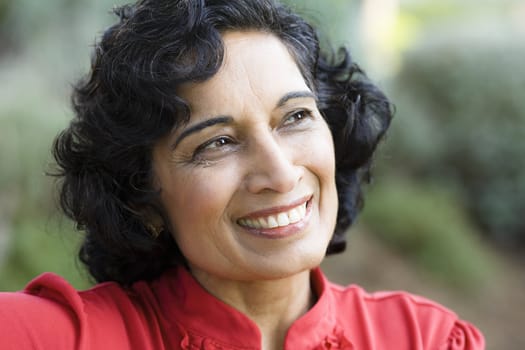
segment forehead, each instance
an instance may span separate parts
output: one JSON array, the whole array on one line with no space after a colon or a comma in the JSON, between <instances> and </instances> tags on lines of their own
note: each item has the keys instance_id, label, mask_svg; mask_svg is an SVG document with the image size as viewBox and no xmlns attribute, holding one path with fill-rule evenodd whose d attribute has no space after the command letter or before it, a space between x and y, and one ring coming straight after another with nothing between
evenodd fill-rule
<instances>
[{"instance_id":1,"label":"forehead","mask_svg":"<svg viewBox=\"0 0 525 350\"><path fill-rule=\"evenodd\" d=\"M223 63L218 72L208 80L204 82L184 84L178 92L188 102L193 111L202 108L210 108L218 104L222 105L229 104L232 108L243 102L253 102L253 98L260 103L275 104L283 95L291 91L299 91L309 90L296 63L286 47L279 38L271 34L262 32L236 32L224 32L223 37L225 51Z\"/></svg>"}]
</instances>

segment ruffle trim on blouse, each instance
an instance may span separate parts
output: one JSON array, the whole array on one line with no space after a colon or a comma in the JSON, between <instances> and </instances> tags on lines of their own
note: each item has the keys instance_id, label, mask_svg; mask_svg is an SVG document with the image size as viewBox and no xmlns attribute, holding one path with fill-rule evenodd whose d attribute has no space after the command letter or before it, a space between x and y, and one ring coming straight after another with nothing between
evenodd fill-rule
<instances>
[{"instance_id":1,"label":"ruffle trim on blouse","mask_svg":"<svg viewBox=\"0 0 525 350\"><path fill-rule=\"evenodd\" d=\"M243 347L239 347L227 344L223 344L218 342L211 338L195 334L191 334L187 331L183 331L184 336L180 343L180 348L184 350L256 350L253 348Z\"/></svg>"},{"instance_id":2,"label":"ruffle trim on blouse","mask_svg":"<svg viewBox=\"0 0 525 350\"><path fill-rule=\"evenodd\" d=\"M333 332L325 337L321 344L320 344L312 350L354 350L353 344L346 338L342 329L336 326L333 330Z\"/></svg>"},{"instance_id":3,"label":"ruffle trim on blouse","mask_svg":"<svg viewBox=\"0 0 525 350\"><path fill-rule=\"evenodd\" d=\"M184 331L184 336L180 343L181 349L186 350L247 350L252 348L240 347L236 347L231 345L221 344L210 338L188 333L189 332ZM311 350L355 350L353 345L346 337L342 329L338 327L335 327L332 333L326 336L320 344Z\"/></svg>"},{"instance_id":4,"label":"ruffle trim on blouse","mask_svg":"<svg viewBox=\"0 0 525 350\"><path fill-rule=\"evenodd\" d=\"M485 343L484 338L480 332L473 326L467 322L458 321L455 324L446 343L439 350L485 350Z\"/></svg>"}]
</instances>

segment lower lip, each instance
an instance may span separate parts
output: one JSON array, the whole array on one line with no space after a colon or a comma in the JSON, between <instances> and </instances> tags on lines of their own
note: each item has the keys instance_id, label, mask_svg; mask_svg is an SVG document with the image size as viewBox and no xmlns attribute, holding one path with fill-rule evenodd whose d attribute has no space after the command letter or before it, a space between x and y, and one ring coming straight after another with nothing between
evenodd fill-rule
<instances>
[{"instance_id":1,"label":"lower lip","mask_svg":"<svg viewBox=\"0 0 525 350\"><path fill-rule=\"evenodd\" d=\"M299 221L295 223L285 226L266 229L260 228L250 228L242 226L243 229L256 236L271 239L278 239L293 236L303 231L307 225L311 216L312 208L312 199L307 203L305 216Z\"/></svg>"}]
</instances>

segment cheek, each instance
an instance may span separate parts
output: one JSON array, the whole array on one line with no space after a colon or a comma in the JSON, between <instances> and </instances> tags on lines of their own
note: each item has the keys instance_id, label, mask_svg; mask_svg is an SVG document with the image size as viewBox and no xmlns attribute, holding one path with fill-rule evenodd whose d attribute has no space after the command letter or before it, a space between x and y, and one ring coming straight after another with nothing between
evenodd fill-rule
<instances>
[{"instance_id":1,"label":"cheek","mask_svg":"<svg viewBox=\"0 0 525 350\"><path fill-rule=\"evenodd\" d=\"M178 173L176 178L183 180L173 184L173 189L170 194L163 199L172 227L172 234L181 252L191 264L198 266L216 265L221 261L223 252L228 252L228 238L225 234L231 226L230 218L228 210L234 189L235 179L230 169L213 167L208 169L194 169L187 174Z\"/></svg>"},{"instance_id":2,"label":"cheek","mask_svg":"<svg viewBox=\"0 0 525 350\"><path fill-rule=\"evenodd\" d=\"M209 239L204 233L208 231L206 228L210 225L210 219L215 223L214 214L214 193L206 183L202 183L198 177L193 177L187 181L181 181L173 185L172 190L163 197L163 202L170 221L172 235L183 254L187 258L193 254L191 250L195 247L202 247L203 240ZM167 192L165 188L163 192Z\"/></svg>"},{"instance_id":3,"label":"cheek","mask_svg":"<svg viewBox=\"0 0 525 350\"><path fill-rule=\"evenodd\" d=\"M174 181L172 190L168 191L163 189L166 194L163 198L167 213L171 221L171 224L176 235L192 235L192 232L201 231L207 227L215 227L226 218L225 213L232 190L232 175L218 170L214 168L188 172L187 174L179 173L173 176L180 181ZM227 182L225 179L231 179Z\"/></svg>"},{"instance_id":4,"label":"cheek","mask_svg":"<svg viewBox=\"0 0 525 350\"><path fill-rule=\"evenodd\" d=\"M309 162L308 166L310 170L316 178L318 182L320 190L320 208L323 220L327 227L335 226L336 217L337 215L338 199L335 178L335 158L334 147L332 137L328 127L317 134L307 149Z\"/></svg>"},{"instance_id":5,"label":"cheek","mask_svg":"<svg viewBox=\"0 0 525 350\"><path fill-rule=\"evenodd\" d=\"M331 134L327 126L321 129L310 138L307 140L306 144L302 145L300 157L303 157L308 160L308 165L321 182L321 186L326 185L330 185L332 181L335 189L335 156L333 143Z\"/></svg>"}]
</instances>

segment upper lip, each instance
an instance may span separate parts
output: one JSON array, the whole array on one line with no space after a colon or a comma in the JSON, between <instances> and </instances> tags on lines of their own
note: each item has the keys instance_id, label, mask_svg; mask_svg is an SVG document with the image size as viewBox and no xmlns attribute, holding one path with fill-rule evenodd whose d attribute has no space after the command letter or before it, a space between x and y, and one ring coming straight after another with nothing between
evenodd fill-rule
<instances>
[{"instance_id":1,"label":"upper lip","mask_svg":"<svg viewBox=\"0 0 525 350\"><path fill-rule=\"evenodd\" d=\"M248 214L241 217L240 219L251 219L255 218L264 217L288 211L308 201L312 198L312 195L307 195L286 205L272 207L252 212Z\"/></svg>"}]
</instances>

